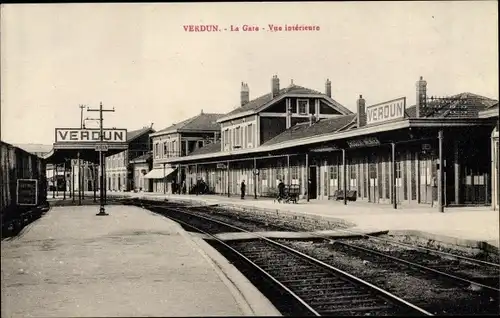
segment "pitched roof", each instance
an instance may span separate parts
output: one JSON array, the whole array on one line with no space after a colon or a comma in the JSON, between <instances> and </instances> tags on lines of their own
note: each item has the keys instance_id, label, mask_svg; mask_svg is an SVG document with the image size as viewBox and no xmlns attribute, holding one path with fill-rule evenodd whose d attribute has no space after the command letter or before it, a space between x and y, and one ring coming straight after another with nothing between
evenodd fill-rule
<instances>
[{"instance_id":1,"label":"pitched roof","mask_svg":"<svg viewBox=\"0 0 500 318\"><path fill-rule=\"evenodd\" d=\"M458 94L449 97L450 100L442 99L431 99L427 104L427 110L424 114L420 114L420 118L477 118L479 112L496 105L498 101L479 95L466 92ZM406 115L410 118L416 118L416 105L406 108Z\"/></svg>"},{"instance_id":2,"label":"pitched roof","mask_svg":"<svg viewBox=\"0 0 500 318\"><path fill-rule=\"evenodd\" d=\"M195 149L192 153L188 154L191 156L192 155L196 155L212 153L221 152L221 142L219 141L215 143L208 144L200 148Z\"/></svg>"},{"instance_id":3,"label":"pitched roof","mask_svg":"<svg viewBox=\"0 0 500 318\"><path fill-rule=\"evenodd\" d=\"M224 115L224 117L228 117L232 116L248 111L255 111L270 102L274 99L278 99L285 94L311 95L319 95L327 97L324 93L297 85L293 84L285 88L279 90L278 94L273 98L271 93L266 94L256 98L250 101L246 104L242 106L237 108L230 112Z\"/></svg>"},{"instance_id":4,"label":"pitched roof","mask_svg":"<svg viewBox=\"0 0 500 318\"><path fill-rule=\"evenodd\" d=\"M299 123L281 133L263 144L263 146L271 145L276 144L294 139L298 139L310 137L318 135L326 134L335 132L351 123L356 117L356 114L351 114L330 118L324 119L320 119L320 120L311 124L308 122Z\"/></svg>"},{"instance_id":5,"label":"pitched roof","mask_svg":"<svg viewBox=\"0 0 500 318\"><path fill-rule=\"evenodd\" d=\"M178 131L180 132L185 131L220 131L220 124L217 123L217 120L223 116L223 114L211 113L200 113L199 115L192 117L181 122L167 127L157 132L158 134L163 132Z\"/></svg>"},{"instance_id":6,"label":"pitched roof","mask_svg":"<svg viewBox=\"0 0 500 318\"><path fill-rule=\"evenodd\" d=\"M142 135L145 133L149 133L154 132L154 130L153 128L149 126L150 127L144 127L140 129L131 131L127 131L127 142L129 142Z\"/></svg>"}]
</instances>

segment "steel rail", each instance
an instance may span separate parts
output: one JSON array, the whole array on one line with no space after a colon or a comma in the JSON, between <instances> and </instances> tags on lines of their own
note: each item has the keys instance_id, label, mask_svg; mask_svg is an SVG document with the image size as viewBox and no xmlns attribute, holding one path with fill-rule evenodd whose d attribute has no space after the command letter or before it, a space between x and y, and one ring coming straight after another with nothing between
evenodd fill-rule
<instances>
[{"instance_id":1,"label":"steel rail","mask_svg":"<svg viewBox=\"0 0 500 318\"><path fill-rule=\"evenodd\" d=\"M308 310L316 316L322 316L318 312L311 307L303 300L297 295L287 287L277 280L263 269L248 258L226 243L215 236L207 232L200 229L195 226L171 216L164 216L176 222L183 224L196 230L208 236L224 246L243 259L270 279L276 284L278 285L305 307ZM154 207L166 209L171 209L164 206L150 206ZM186 214L192 215L194 214L187 213ZM220 223L219 221L215 223ZM195 215L193 216L200 217Z\"/></svg>"},{"instance_id":2,"label":"steel rail","mask_svg":"<svg viewBox=\"0 0 500 318\"><path fill-rule=\"evenodd\" d=\"M359 249L369 253L374 254L402 263L415 267L420 268L433 273L460 281L478 286L498 292L500 292L498 288L486 285L444 272L422 265L409 261L389 255L384 254L380 252L363 247L352 245L344 242L340 242L335 240L330 237L314 233L310 233L311 238L321 238L327 240L332 241L337 244L342 244L350 247ZM353 231L348 231L341 229L337 229L337 230L345 232L352 234L359 234L362 236L366 236L377 239L376 237ZM283 229L284 228L288 229L294 232L299 232L289 227L280 225ZM461 257L453 254L446 253L450 256L459 258ZM404 244L401 245L404 246L413 248L415 246ZM474 259L466 258L467 261L471 262L475 261ZM390 240L385 240L391 243L394 243ZM475 265L481 266L476 263ZM429 250L433 252L435 250ZM498 264L490 263L496 265Z\"/></svg>"},{"instance_id":3,"label":"steel rail","mask_svg":"<svg viewBox=\"0 0 500 318\"><path fill-rule=\"evenodd\" d=\"M461 259L474 263L488 265L488 266L500 268L500 264L479 260L464 256L441 251L428 248L416 245L412 245L388 239L381 238L360 232L352 231L344 229L336 229L339 231L346 232L346 233L362 235L371 239L388 242L394 244L406 247L414 248L424 250L433 253Z\"/></svg>"},{"instance_id":4,"label":"steel rail","mask_svg":"<svg viewBox=\"0 0 500 318\"><path fill-rule=\"evenodd\" d=\"M346 232L344 233L354 234L370 238L371 239L382 241L406 247L423 250L433 253L447 256L465 260L473 263L480 264L488 265L488 266L500 268L500 264L479 260L464 256L441 251L428 248L416 245L412 245L405 243L400 242L393 240L382 238L377 237L372 235L356 231L345 229L334 229L337 231ZM317 237L323 238L331 240L333 238L322 235L318 233L319 234L313 234ZM299 232L292 228L285 226L280 226L286 229L291 230L295 232ZM193 208L203 208L203 206L197 206Z\"/></svg>"},{"instance_id":5,"label":"steel rail","mask_svg":"<svg viewBox=\"0 0 500 318\"><path fill-rule=\"evenodd\" d=\"M400 304L413 309L424 315L433 316L432 314L417 306L395 295L372 284L348 273L321 261L294 249L263 236L240 228L222 221L198 215L177 209L164 206L156 206L164 209L195 216L209 221L225 225L254 236L260 239L280 247L301 257L308 260L312 263L319 265L324 268L326 268L352 280L363 286L375 291Z\"/></svg>"},{"instance_id":6,"label":"steel rail","mask_svg":"<svg viewBox=\"0 0 500 318\"><path fill-rule=\"evenodd\" d=\"M498 292L500 292L500 289L490 286L479 283L460 277L440 271L429 267L418 264L402 259L392 256L384 254L380 252L376 251L363 247L349 244L344 242L334 241L334 244L337 244L347 246L351 248L360 250L369 253L390 259L394 260L398 262L406 264L410 266L416 267L431 272L450 278L470 284L478 286Z\"/></svg>"}]
</instances>

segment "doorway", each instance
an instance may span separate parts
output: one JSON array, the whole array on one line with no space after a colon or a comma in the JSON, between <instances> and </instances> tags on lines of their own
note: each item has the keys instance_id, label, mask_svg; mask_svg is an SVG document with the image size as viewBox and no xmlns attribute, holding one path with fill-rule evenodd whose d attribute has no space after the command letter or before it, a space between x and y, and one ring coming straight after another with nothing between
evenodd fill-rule
<instances>
[{"instance_id":1,"label":"doorway","mask_svg":"<svg viewBox=\"0 0 500 318\"><path fill-rule=\"evenodd\" d=\"M309 180L310 180L308 192L309 194L309 199L317 199L317 167L315 166L310 166L309 169Z\"/></svg>"}]
</instances>

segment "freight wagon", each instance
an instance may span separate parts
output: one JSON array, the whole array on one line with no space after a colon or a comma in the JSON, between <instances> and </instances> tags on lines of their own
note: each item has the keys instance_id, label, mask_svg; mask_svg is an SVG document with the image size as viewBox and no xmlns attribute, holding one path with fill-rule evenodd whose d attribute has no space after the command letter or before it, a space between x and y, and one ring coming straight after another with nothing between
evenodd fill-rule
<instances>
[{"instance_id":1,"label":"freight wagon","mask_svg":"<svg viewBox=\"0 0 500 318\"><path fill-rule=\"evenodd\" d=\"M0 200L2 231L2 237L17 233L26 225L42 215L42 213L48 209L47 196L47 188L46 165L45 160L35 155L7 143L0 141L0 169L1 195ZM18 204L17 184L20 179L32 179L37 180L36 185L38 189L36 199L36 203L29 205Z\"/></svg>"}]
</instances>

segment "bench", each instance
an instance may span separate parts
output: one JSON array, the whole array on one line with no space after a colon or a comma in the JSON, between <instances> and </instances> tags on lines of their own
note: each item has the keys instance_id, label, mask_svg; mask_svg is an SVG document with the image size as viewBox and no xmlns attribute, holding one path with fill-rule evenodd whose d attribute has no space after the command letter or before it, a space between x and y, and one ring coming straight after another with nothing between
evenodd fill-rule
<instances>
[{"instance_id":1,"label":"bench","mask_svg":"<svg viewBox=\"0 0 500 318\"><path fill-rule=\"evenodd\" d=\"M338 200L343 200L344 198L344 191L342 190L336 190L333 196L329 196L329 199ZM350 201L356 201L357 199L357 191L355 190L348 190L347 193L347 200Z\"/></svg>"}]
</instances>

